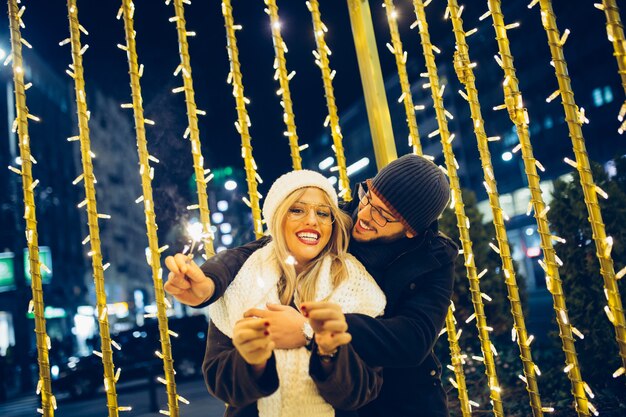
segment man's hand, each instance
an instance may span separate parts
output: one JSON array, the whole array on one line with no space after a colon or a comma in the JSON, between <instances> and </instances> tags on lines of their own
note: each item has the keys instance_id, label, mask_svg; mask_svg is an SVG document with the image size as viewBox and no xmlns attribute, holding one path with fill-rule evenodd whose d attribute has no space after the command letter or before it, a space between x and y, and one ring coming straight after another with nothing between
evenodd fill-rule
<instances>
[{"instance_id":1,"label":"man's hand","mask_svg":"<svg viewBox=\"0 0 626 417\"><path fill-rule=\"evenodd\" d=\"M271 338L275 343L277 349L291 349L305 346L306 342L303 332L303 326L306 320L297 310L289 306L277 304L267 304L267 310L254 308L249 310L244 313L244 317L248 318L253 317L261 318L270 324L268 328L271 333Z\"/></svg>"},{"instance_id":2,"label":"man's hand","mask_svg":"<svg viewBox=\"0 0 626 417\"><path fill-rule=\"evenodd\" d=\"M306 302L301 307L302 312L309 320L310 325L315 333L315 340L318 346L320 354L331 354L335 352L338 347L349 343L352 339L351 335L347 333L348 327L343 313L340 306L336 304L327 302Z\"/></svg>"},{"instance_id":3,"label":"man's hand","mask_svg":"<svg viewBox=\"0 0 626 417\"><path fill-rule=\"evenodd\" d=\"M187 305L196 306L209 299L213 294L215 290L214 282L210 278L206 277L199 267L185 255L179 253L174 256L168 256L165 260L165 264L170 271L167 282L164 285L164 290L180 302Z\"/></svg>"},{"instance_id":4,"label":"man's hand","mask_svg":"<svg viewBox=\"0 0 626 417\"><path fill-rule=\"evenodd\" d=\"M251 318L244 318L236 323L233 332L233 344L239 353L247 363L253 366L255 373L259 376L263 373L266 364L272 353L275 348L275 343L271 340L269 331L268 330L269 324L265 319Z\"/></svg>"}]
</instances>

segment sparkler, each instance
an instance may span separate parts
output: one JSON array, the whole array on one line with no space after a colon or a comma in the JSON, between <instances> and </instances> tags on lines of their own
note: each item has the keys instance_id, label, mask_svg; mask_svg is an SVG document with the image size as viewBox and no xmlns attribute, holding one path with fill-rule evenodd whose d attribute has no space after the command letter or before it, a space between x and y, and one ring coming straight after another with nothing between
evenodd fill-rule
<instances>
[{"instance_id":1,"label":"sparkler","mask_svg":"<svg viewBox=\"0 0 626 417\"><path fill-rule=\"evenodd\" d=\"M187 254L187 263L189 263L193 260L194 254L194 250L197 243L202 241L203 239L207 237L207 234L203 233L202 223L195 222L191 223L187 226L187 232L191 238L191 245Z\"/></svg>"}]
</instances>

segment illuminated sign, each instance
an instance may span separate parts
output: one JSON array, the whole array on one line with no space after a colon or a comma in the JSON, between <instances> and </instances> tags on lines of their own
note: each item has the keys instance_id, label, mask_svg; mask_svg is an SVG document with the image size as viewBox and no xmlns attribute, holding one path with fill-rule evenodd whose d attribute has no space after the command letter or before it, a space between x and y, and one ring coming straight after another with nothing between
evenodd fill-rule
<instances>
[{"instance_id":1,"label":"illuminated sign","mask_svg":"<svg viewBox=\"0 0 626 417\"><path fill-rule=\"evenodd\" d=\"M48 306L47 305L44 309L44 318L46 319L61 318L65 318L67 315L65 309L56 307ZM31 319L35 318L34 317L34 313L27 313L27 317Z\"/></svg>"},{"instance_id":2,"label":"illuminated sign","mask_svg":"<svg viewBox=\"0 0 626 417\"><path fill-rule=\"evenodd\" d=\"M124 302L116 302L118 303L107 304L107 310L109 315L114 315L118 318L124 318L128 316L129 312L128 303Z\"/></svg>"},{"instance_id":3,"label":"illuminated sign","mask_svg":"<svg viewBox=\"0 0 626 417\"><path fill-rule=\"evenodd\" d=\"M41 276L43 284L49 284L51 280L52 276L52 259L51 255L50 248L45 246L39 246L39 260L42 265L41 270ZM30 272L30 265L28 249L24 249L24 267L26 283L30 286L32 280Z\"/></svg>"},{"instance_id":4,"label":"illuminated sign","mask_svg":"<svg viewBox=\"0 0 626 417\"><path fill-rule=\"evenodd\" d=\"M0 255L0 290L9 289L13 289L15 286L14 261L14 254L11 252L2 252Z\"/></svg>"}]
</instances>

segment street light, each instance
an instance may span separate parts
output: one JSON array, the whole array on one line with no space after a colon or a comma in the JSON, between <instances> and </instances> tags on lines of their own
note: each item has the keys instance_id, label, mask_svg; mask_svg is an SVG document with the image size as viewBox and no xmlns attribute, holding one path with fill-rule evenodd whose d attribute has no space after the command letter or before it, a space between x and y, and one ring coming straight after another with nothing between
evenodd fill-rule
<instances>
[{"instance_id":1,"label":"street light","mask_svg":"<svg viewBox=\"0 0 626 417\"><path fill-rule=\"evenodd\" d=\"M220 225L220 232L223 234L227 234L231 233L232 229L232 227L230 223L224 223Z\"/></svg>"},{"instance_id":2,"label":"street light","mask_svg":"<svg viewBox=\"0 0 626 417\"><path fill-rule=\"evenodd\" d=\"M227 201L225 200L221 200L217 202L217 206L218 210L223 212L227 210L228 210L229 205Z\"/></svg>"},{"instance_id":3,"label":"street light","mask_svg":"<svg viewBox=\"0 0 626 417\"><path fill-rule=\"evenodd\" d=\"M236 189L237 187L237 183L233 180L229 180L225 182L224 186L226 190L231 191Z\"/></svg>"},{"instance_id":4,"label":"street light","mask_svg":"<svg viewBox=\"0 0 626 417\"><path fill-rule=\"evenodd\" d=\"M214 212L211 217L212 217L213 224L214 223L218 224L222 222L223 222L224 218L223 214L220 212Z\"/></svg>"}]
</instances>

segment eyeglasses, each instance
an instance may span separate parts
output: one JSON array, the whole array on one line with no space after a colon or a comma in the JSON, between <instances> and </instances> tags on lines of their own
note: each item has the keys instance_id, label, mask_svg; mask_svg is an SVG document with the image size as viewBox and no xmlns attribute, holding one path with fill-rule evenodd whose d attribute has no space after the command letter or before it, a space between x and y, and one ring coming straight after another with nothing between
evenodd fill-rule
<instances>
[{"instance_id":1,"label":"eyeglasses","mask_svg":"<svg viewBox=\"0 0 626 417\"><path fill-rule=\"evenodd\" d=\"M293 220L300 220L308 216L312 209L313 210L318 221L322 224L328 225L333 223L335 219L332 213L332 210L330 206L322 204L317 204L298 201L289 208L287 215L288 219Z\"/></svg>"},{"instance_id":2,"label":"eyeglasses","mask_svg":"<svg viewBox=\"0 0 626 417\"><path fill-rule=\"evenodd\" d=\"M371 200L369 196L369 192L366 188L359 184L358 193L360 203L363 207L370 206L370 215L373 220L377 225L381 227L385 227L387 223L398 223L401 221L397 220L388 218L384 213L388 213L382 209L371 204Z\"/></svg>"}]
</instances>

